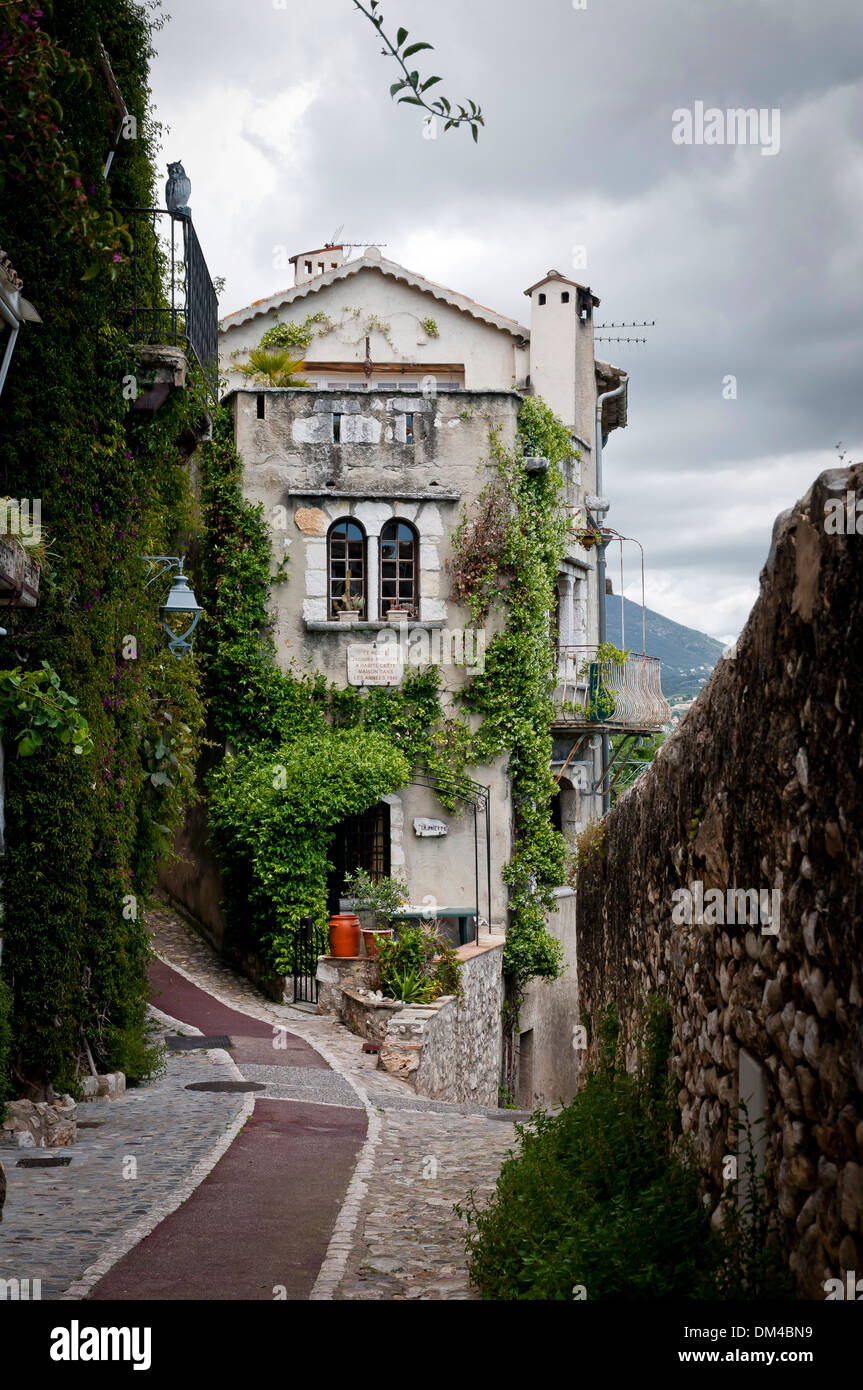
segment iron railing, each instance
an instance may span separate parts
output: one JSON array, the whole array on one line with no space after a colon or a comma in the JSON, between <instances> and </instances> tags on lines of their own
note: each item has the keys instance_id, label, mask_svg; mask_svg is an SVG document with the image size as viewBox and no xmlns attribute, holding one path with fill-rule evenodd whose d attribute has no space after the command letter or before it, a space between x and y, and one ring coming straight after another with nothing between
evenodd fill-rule
<instances>
[{"instance_id":1,"label":"iron railing","mask_svg":"<svg viewBox=\"0 0 863 1390\"><path fill-rule=\"evenodd\" d=\"M214 400L218 401L218 299L193 225L189 216L162 209L125 209L132 237L132 303L129 307L129 329L133 342L177 346L190 349L197 360Z\"/></svg>"},{"instance_id":2,"label":"iron railing","mask_svg":"<svg viewBox=\"0 0 863 1390\"><path fill-rule=\"evenodd\" d=\"M557 678L554 696L556 726L581 726L646 732L658 730L671 719L671 710L661 690L659 659L631 652L621 664L610 658L599 660L597 645L572 645L557 647Z\"/></svg>"}]
</instances>

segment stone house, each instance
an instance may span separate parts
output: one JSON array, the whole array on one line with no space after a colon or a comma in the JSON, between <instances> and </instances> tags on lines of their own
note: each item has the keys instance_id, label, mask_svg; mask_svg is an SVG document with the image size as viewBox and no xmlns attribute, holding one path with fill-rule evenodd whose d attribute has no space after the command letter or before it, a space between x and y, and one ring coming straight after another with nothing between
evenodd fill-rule
<instances>
[{"instance_id":1,"label":"stone house","mask_svg":"<svg viewBox=\"0 0 863 1390\"><path fill-rule=\"evenodd\" d=\"M482 659L486 638L466 631L469 613L450 598L447 566L459 518L493 474L487 459L490 427L512 446L523 395L540 395L571 431L574 452L566 467L566 507L576 512L596 503L595 426L598 394L623 384L623 391L601 410L602 435L626 424L626 378L618 369L595 360L593 316L599 301L589 288L552 270L528 289L529 327L383 257L375 246L349 261L340 245L293 256L295 285L223 318L220 327L220 361L250 500L262 503L273 535L275 560L289 557L289 581L273 588L274 636L282 663L310 664L339 685L397 685L411 665L439 664L445 707ZM476 786L461 815L445 815L429 779L422 777L342 829L333 850L339 877L359 864L376 875L404 869L414 906L445 909L462 942L505 931L508 898L501 874L510 854L511 805L505 760L472 772ZM524 1035L523 1104L575 1089L577 1072L567 1056L559 1066L561 1028L569 1039L574 1006L574 899L564 888L556 924L571 966L563 981L541 987L526 1004L536 1016ZM561 648L585 651L599 639L598 550L573 543L561 565L555 621ZM594 789L599 773L599 738L580 739L577 757L565 722L555 743L556 769L565 771L555 809L556 824L569 836L603 809ZM276 325L291 325L307 388L262 387L240 369L250 353Z\"/></svg>"}]
</instances>

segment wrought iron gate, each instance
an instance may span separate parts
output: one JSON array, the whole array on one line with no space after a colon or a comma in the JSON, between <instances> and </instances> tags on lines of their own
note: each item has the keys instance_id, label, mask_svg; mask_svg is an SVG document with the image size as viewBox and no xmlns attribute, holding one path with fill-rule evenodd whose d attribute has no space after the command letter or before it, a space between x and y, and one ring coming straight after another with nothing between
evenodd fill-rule
<instances>
[{"instance_id":1,"label":"wrought iron gate","mask_svg":"<svg viewBox=\"0 0 863 1390\"><path fill-rule=\"evenodd\" d=\"M294 989L294 1002L318 1003L318 985L316 975L318 957L328 952L328 939L326 931L314 925L312 917L302 918L300 928L295 937L293 967Z\"/></svg>"}]
</instances>

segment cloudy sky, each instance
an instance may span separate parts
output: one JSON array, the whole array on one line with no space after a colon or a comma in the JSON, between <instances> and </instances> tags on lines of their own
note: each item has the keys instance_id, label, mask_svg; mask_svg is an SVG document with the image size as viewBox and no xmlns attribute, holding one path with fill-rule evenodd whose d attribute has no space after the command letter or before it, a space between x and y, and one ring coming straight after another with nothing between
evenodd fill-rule
<instances>
[{"instance_id":1,"label":"cloudy sky","mask_svg":"<svg viewBox=\"0 0 863 1390\"><path fill-rule=\"evenodd\" d=\"M436 50L416 56L422 76L442 75L437 92L480 102L487 123L476 146L466 130L423 140L421 112L391 103L388 88L399 74L351 0L164 0L172 20L159 35L152 89L164 125L163 158L182 159L193 183L191 206L212 273L227 277L220 311L229 312L291 283L273 255L318 247L342 226L344 240L386 242L385 255L524 322L529 305L522 292L552 266L587 282L602 301L596 322L655 319L647 345L598 344L597 351L631 372L629 428L612 436L605 457L605 490L612 500L611 525L645 544L649 604L668 616L723 638L737 634L754 599L774 516L801 496L821 469L835 465L837 441L856 459L863 449L863 31L858 0L436 0L382 0L387 32L402 26ZM675 144L672 112L752 106L773 113L763 131L776 153L762 153L762 144ZM586 268L573 268L578 246L586 249ZM640 597L634 564L626 593Z\"/></svg>"}]
</instances>

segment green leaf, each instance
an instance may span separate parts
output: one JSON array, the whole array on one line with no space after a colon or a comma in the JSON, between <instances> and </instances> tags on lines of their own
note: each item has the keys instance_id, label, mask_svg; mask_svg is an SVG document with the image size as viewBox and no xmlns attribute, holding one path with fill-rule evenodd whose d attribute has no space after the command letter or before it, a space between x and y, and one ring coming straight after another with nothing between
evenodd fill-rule
<instances>
[{"instance_id":1,"label":"green leaf","mask_svg":"<svg viewBox=\"0 0 863 1390\"><path fill-rule=\"evenodd\" d=\"M390 94L392 98L397 92L407 85L406 80L403 80L393 83L390 88Z\"/></svg>"},{"instance_id":2,"label":"green leaf","mask_svg":"<svg viewBox=\"0 0 863 1390\"><path fill-rule=\"evenodd\" d=\"M81 277L82 282L86 282L94 279L99 274L102 269L102 264L98 261L93 261L88 267Z\"/></svg>"},{"instance_id":3,"label":"green leaf","mask_svg":"<svg viewBox=\"0 0 863 1390\"><path fill-rule=\"evenodd\" d=\"M438 76L433 76L424 82L421 87L420 90L424 92L426 90L431 86L443 80Z\"/></svg>"},{"instance_id":4,"label":"green leaf","mask_svg":"<svg viewBox=\"0 0 863 1390\"><path fill-rule=\"evenodd\" d=\"M415 96L406 96L399 99L399 104L405 103L423 106L424 104L421 99Z\"/></svg>"},{"instance_id":5,"label":"green leaf","mask_svg":"<svg viewBox=\"0 0 863 1390\"><path fill-rule=\"evenodd\" d=\"M424 42L420 42L413 44L404 50L403 57L406 58L413 55L418 52L425 49L432 49L433 47L430 43Z\"/></svg>"},{"instance_id":6,"label":"green leaf","mask_svg":"<svg viewBox=\"0 0 863 1390\"><path fill-rule=\"evenodd\" d=\"M472 127L472 132L474 143L478 142L479 131L478 127L475 123Z\"/></svg>"},{"instance_id":7,"label":"green leaf","mask_svg":"<svg viewBox=\"0 0 863 1390\"><path fill-rule=\"evenodd\" d=\"M397 38L396 47L400 48L408 36L409 31L404 28L399 28Z\"/></svg>"}]
</instances>

